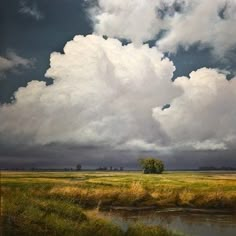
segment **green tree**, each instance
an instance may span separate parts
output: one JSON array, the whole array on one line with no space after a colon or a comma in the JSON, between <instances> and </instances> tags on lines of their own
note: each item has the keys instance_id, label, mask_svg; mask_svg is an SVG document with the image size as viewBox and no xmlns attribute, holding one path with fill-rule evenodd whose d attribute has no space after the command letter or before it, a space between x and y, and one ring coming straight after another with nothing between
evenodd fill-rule
<instances>
[{"instance_id":1,"label":"green tree","mask_svg":"<svg viewBox=\"0 0 236 236\"><path fill-rule=\"evenodd\" d=\"M164 171L164 163L160 160L153 158L149 157L151 158L143 158L139 160L139 162L141 166L142 167L145 174L153 173L160 174Z\"/></svg>"}]
</instances>

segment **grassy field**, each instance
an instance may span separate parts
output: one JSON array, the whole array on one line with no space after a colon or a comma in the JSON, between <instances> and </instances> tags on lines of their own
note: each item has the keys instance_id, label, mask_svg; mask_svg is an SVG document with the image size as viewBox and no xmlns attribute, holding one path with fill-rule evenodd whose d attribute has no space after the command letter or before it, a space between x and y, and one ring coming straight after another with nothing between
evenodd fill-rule
<instances>
[{"instance_id":1,"label":"grassy field","mask_svg":"<svg viewBox=\"0 0 236 236\"><path fill-rule=\"evenodd\" d=\"M131 225L126 233L124 232L115 225L102 219L97 218L86 213L86 209L108 209L112 206L134 207L155 206L159 208L174 207L183 207L211 209L232 209L236 210L236 173L190 172L166 172L161 175L145 175L140 172L85 172L2 172L1 182L2 190L2 223L4 235L99 235L103 236L118 235L158 235L162 236L173 235L178 235L160 227L149 227L142 225Z\"/></svg>"}]
</instances>

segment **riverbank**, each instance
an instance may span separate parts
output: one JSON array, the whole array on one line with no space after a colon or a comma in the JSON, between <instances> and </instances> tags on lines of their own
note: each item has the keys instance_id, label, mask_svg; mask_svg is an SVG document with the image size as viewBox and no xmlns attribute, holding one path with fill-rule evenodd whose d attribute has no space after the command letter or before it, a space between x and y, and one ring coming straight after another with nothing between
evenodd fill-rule
<instances>
[{"instance_id":1,"label":"riverbank","mask_svg":"<svg viewBox=\"0 0 236 236\"><path fill-rule=\"evenodd\" d=\"M108 210L125 212L145 212L154 211L158 213L170 213L174 212L185 213L207 214L231 214L236 215L236 210L234 209L209 209L191 208L176 207L174 208L159 208L155 206L139 207L132 207L114 206L110 206L110 207L105 210L105 211Z\"/></svg>"}]
</instances>

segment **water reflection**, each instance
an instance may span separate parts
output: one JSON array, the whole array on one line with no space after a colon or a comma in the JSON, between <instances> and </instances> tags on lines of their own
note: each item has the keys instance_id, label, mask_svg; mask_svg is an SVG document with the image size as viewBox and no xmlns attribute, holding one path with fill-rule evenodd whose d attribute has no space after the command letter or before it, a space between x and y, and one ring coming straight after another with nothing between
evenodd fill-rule
<instances>
[{"instance_id":1,"label":"water reflection","mask_svg":"<svg viewBox=\"0 0 236 236\"><path fill-rule=\"evenodd\" d=\"M103 217L107 218L116 224L123 228L123 231L127 229L129 224L136 222L141 222L148 225L161 225L169 229L179 232L185 233L186 235L201 236L236 236L236 215L224 214L203 214L195 213L165 212L134 212L136 213L124 212L111 211L109 212L100 212L99 215Z\"/></svg>"}]
</instances>

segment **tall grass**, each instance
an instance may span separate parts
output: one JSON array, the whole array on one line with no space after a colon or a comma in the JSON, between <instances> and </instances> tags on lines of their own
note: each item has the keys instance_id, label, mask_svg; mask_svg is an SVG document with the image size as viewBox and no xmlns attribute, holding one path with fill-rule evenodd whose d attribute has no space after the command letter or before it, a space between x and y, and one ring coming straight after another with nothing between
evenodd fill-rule
<instances>
[{"instance_id":1,"label":"tall grass","mask_svg":"<svg viewBox=\"0 0 236 236\"><path fill-rule=\"evenodd\" d=\"M120 236L133 235L129 233L135 230L135 228L141 226L130 226L127 232L122 231L119 227L103 219L100 219L94 216L89 215L87 216L80 207L80 205L75 201L70 201L67 197L63 198L62 196L55 198L50 195L47 195L47 191L40 189L40 188L36 191L33 186L26 191L25 186L23 188L17 187L3 187L3 210L2 214L3 220L3 236L12 236L16 235L25 236L31 235L35 236L38 235L79 236ZM154 235L173 236L172 232L166 230L164 235L159 233L163 231L157 226L153 228ZM139 189L138 184L134 184L132 188ZM146 232L145 226L142 226L144 232ZM137 235L144 235L142 234L134 234Z\"/></svg>"},{"instance_id":2,"label":"tall grass","mask_svg":"<svg viewBox=\"0 0 236 236\"><path fill-rule=\"evenodd\" d=\"M186 187L178 188L163 188L155 189L151 191L146 189L138 182L134 182L128 187L117 187L108 189L100 187L96 189L91 189L89 188L85 189L81 187L54 187L49 191L48 196L59 198L66 198L78 203L84 207L95 207L99 204L102 209L112 205L119 206L156 206L161 208L168 207L187 207L221 209L236 209L236 192L225 192L221 190L199 192Z\"/></svg>"}]
</instances>

